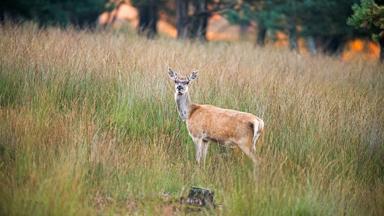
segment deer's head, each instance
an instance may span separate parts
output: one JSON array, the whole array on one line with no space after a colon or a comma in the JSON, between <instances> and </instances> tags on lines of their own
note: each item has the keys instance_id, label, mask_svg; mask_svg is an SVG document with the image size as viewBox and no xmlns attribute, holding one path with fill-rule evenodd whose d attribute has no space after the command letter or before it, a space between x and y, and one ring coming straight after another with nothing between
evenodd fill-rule
<instances>
[{"instance_id":1,"label":"deer's head","mask_svg":"<svg viewBox=\"0 0 384 216\"><path fill-rule=\"evenodd\" d=\"M174 81L175 87L175 93L178 95L183 95L187 93L188 93L188 86L191 82L192 81L196 79L197 77L198 72L197 71L193 71L189 76L185 77L179 77L177 73L175 72L170 68L169 67L168 71L170 79Z\"/></svg>"}]
</instances>

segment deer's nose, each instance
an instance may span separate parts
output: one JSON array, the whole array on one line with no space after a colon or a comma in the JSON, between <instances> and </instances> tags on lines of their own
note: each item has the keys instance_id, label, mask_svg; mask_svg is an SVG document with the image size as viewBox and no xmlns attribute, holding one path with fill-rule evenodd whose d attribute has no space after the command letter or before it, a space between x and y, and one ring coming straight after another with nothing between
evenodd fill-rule
<instances>
[{"instance_id":1,"label":"deer's nose","mask_svg":"<svg viewBox=\"0 0 384 216\"><path fill-rule=\"evenodd\" d=\"M177 90L179 90L179 91L183 89L183 87L181 86L177 86Z\"/></svg>"}]
</instances>

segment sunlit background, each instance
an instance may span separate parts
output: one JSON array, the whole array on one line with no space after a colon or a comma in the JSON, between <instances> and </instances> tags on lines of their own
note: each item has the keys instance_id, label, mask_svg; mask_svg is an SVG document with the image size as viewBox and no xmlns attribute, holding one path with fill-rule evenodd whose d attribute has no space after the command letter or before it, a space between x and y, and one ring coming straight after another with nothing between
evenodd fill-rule
<instances>
[{"instance_id":1,"label":"sunlit background","mask_svg":"<svg viewBox=\"0 0 384 216\"><path fill-rule=\"evenodd\" d=\"M243 29L238 25L232 24L223 16L219 13L215 13L209 17L206 35L208 41L242 41L240 40L254 41L256 36L257 28L257 24L251 21L250 25ZM104 12L99 16L98 21L99 25L108 25L115 29L128 28L136 29L139 23L138 16L138 9L132 5L130 0L126 0L124 1L115 1L117 6L111 12ZM352 38L347 41L340 56L341 60L352 60L357 57L363 57L367 59L379 59L380 49L378 43L373 41L369 38ZM164 12L160 14L157 24L157 28L160 34L168 37L175 38L177 37L177 30L175 25L175 21L171 22L170 20L174 19ZM289 47L288 35L282 31L276 31L273 40L267 42L275 46ZM304 38L299 37L298 40L299 52L305 55L309 54L308 48ZM170 3L170 8L175 7L175 3Z\"/></svg>"},{"instance_id":2,"label":"sunlit background","mask_svg":"<svg viewBox=\"0 0 384 216\"><path fill-rule=\"evenodd\" d=\"M287 47L302 55L314 55L320 53L324 53L345 61L361 58L369 60L375 60L380 58L380 41L384 41L384 37L382 16L384 10L382 5L378 5L372 0L342 0L320 1L310 0L302 1L298 0L290 1L264 0L205 0L201 1L189 0L105 0L61 1L43 0L39 1L11 0L5 0L0 3L0 19L18 22L28 20L36 22L43 26L58 25L62 26L73 25L83 28L87 26L96 26L101 29L141 32L149 37L158 36L183 39L187 38L208 41L248 41L255 44L255 47L267 45L282 47ZM359 3L366 8L364 13L357 12ZM367 16L371 22L366 22L360 17ZM356 16L352 17L354 9Z\"/></svg>"}]
</instances>

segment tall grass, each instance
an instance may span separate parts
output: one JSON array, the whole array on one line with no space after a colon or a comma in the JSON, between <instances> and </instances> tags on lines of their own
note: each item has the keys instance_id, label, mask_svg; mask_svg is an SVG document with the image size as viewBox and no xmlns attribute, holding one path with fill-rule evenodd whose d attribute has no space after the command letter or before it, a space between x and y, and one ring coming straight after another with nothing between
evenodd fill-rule
<instances>
[{"instance_id":1,"label":"tall grass","mask_svg":"<svg viewBox=\"0 0 384 216\"><path fill-rule=\"evenodd\" d=\"M205 214L240 215L384 215L384 65L365 61L343 62L323 56L302 57L278 48L254 48L249 43L189 43L165 39L147 40L128 34L109 32L93 32L54 28L40 29L33 24L15 25L6 24L0 27L0 215L72 215L119 214L158 215L170 213L165 194L174 198L185 196L189 187L195 185L211 188L215 191L218 208L199 212ZM186 74L199 68L199 79L191 87L192 101L250 112L262 117L266 124L264 143L257 152L264 162L256 172L250 161L241 153L211 145L206 166L199 168L194 160L194 146L188 135L185 124L179 120L173 99L173 87L166 74L168 65ZM182 210L176 208L174 214L185 214Z\"/></svg>"}]
</instances>

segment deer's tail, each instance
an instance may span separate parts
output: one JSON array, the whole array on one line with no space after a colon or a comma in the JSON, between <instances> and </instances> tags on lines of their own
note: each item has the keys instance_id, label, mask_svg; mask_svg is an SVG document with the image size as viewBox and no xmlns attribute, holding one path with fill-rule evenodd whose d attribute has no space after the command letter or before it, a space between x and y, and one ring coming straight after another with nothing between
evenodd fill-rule
<instances>
[{"instance_id":1,"label":"deer's tail","mask_svg":"<svg viewBox=\"0 0 384 216\"><path fill-rule=\"evenodd\" d=\"M252 143L253 141L252 151L256 151L256 144L261 134L262 135L264 131L264 121L262 119L258 118L257 117L253 123L253 138Z\"/></svg>"}]
</instances>

